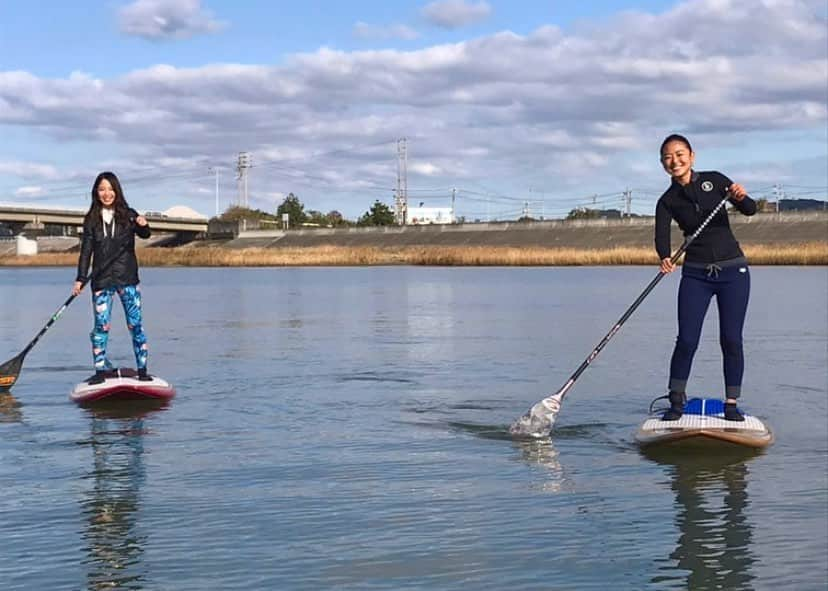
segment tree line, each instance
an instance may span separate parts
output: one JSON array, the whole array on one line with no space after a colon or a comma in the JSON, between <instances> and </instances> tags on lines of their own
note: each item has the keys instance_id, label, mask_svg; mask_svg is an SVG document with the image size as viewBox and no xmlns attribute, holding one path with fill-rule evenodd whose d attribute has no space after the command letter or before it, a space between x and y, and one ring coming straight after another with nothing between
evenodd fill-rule
<instances>
[{"instance_id":1,"label":"tree line","mask_svg":"<svg viewBox=\"0 0 828 591\"><path fill-rule=\"evenodd\" d=\"M260 210L237 206L232 206L216 218L224 222L238 222L244 219L261 222L269 223L282 228L283 213L288 215L288 228L307 227L318 227L337 228L359 226L387 226L395 224L395 215L387 205L377 200L364 214L354 221L346 219L339 211L333 210L325 213L315 210L305 210L305 206L295 194L289 193L278 207L274 214ZM634 213L626 214L618 209L593 209L585 207L579 207L571 210L565 218L569 220L586 219L620 219L628 215L632 217L644 217ZM784 210L825 209L825 201L801 200L783 200ZM761 198L757 200L757 210L764 213L777 211L777 203L769 203L767 199ZM517 220L523 222L536 221L531 216L523 216ZM461 223L465 220L461 217L456 220Z\"/></svg>"},{"instance_id":2,"label":"tree line","mask_svg":"<svg viewBox=\"0 0 828 591\"><path fill-rule=\"evenodd\" d=\"M218 217L219 221L230 222L237 222L243 219L275 224L281 227L284 213L288 215L288 228L305 227L323 227L336 228L356 226L384 226L395 224L395 215L388 206L378 200L361 216L355 221L346 219L339 211L333 210L325 213L315 210L305 210L305 206L295 194L289 193L278 207L275 214L256 209L251 209L239 206L232 206Z\"/></svg>"}]
</instances>

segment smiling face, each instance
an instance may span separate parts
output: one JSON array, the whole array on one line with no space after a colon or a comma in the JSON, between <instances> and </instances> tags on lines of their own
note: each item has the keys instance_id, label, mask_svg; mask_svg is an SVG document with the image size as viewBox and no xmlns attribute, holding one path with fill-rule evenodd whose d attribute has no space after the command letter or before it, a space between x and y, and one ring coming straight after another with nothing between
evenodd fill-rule
<instances>
[{"instance_id":1,"label":"smiling face","mask_svg":"<svg viewBox=\"0 0 828 591\"><path fill-rule=\"evenodd\" d=\"M99 201L103 207L108 208L113 207L116 199L116 193L110 182L105 178L99 182L97 189L97 196Z\"/></svg>"},{"instance_id":2,"label":"smiling face","mask_svg":"<svg viewBox=\"0 0 828 591\"><path fill-rule=\"evenodd\" d=\"M690 182L695 155L691 148L685 143L679 140L673 140L665 144L662 150L661 157L661 163L667 173L674 179L681 184L686 184Z\"/></svg>"}]
</instances>

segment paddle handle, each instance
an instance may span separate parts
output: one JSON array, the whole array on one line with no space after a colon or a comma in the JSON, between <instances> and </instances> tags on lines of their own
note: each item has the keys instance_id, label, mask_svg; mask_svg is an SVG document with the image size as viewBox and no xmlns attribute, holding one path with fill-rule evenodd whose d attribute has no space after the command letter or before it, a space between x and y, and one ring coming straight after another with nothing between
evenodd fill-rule
<instances>
[{"instance_id":1,"label":"paddle handle","mask_svg":"<svg viewBox=\"0 0 828 591\"><path fill-rule=\"evenodd\" d=\"M561 389L554 396L561 402L568 391L576 381L603 349L612 338L666 274L660 270L633 303L624 313L611 329L570 377ZM718 204L692 235L686 237L682 244L671 257L671 261L674 265L684 253L688 247L710 223L714 217L725 205L729 198L729 192Z\"/></svg>"}]
</instances>

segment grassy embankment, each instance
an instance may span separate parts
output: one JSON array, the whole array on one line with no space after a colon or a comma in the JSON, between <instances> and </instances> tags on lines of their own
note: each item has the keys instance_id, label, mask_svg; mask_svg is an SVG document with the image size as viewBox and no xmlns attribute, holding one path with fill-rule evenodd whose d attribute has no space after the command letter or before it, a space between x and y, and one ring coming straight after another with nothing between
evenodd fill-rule
<instances>
[{"instance_id":1,"label":"grassy embankment","mask_svg":"<svg viewBox=\"0 0 828 591\"><path fill-rule=\"evenodd\" d=\"M332 266L410 265L468 266L580 266L603 265L654 265L658 262L652 248L630 247L589 250L565 248L463 247L406 247L387 249L371 247L320 247L272 249L254 248L236 250L210 247L149 248L138 249L141 266L241 267L246 266ZM828 265L828 242L772 246L768 245L743 245L743 249L752 265ZM0 266L74 266L77 262L77 253L42 253L32 256L0 255Z\"/></svg>"}]
</instances>

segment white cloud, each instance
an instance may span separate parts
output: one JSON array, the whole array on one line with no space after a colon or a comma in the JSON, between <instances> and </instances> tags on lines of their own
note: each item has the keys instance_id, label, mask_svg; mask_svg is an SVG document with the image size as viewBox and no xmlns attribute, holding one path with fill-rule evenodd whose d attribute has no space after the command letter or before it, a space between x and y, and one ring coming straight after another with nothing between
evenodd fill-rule
<instances>
[{"instance_id":1,"label":"white cloud","mask_svg":"<svg viewBox=\"0 0 828 591\"><path fill-rule=\"evenodd\" d=\"M200 0L135 0L133 3L121 9L119 15L121 32L153 40L187 38L200 34L217 32L224 27L225 23L214 19L210 12L202 7Z\"/></svg>"},{"instance_id":2,"label":"white cloud","mask_svg":"<svg viewBox=\"0 0 828 591\"><path fill-rule=\"evenodd\" d=\"M45 194L45 189L40 186L23 186L16 189L14 193L15 197L23 197L30 198L37 197L41 196Z\"/></svg>"},{"instance_id":3,"label":"white cloud","mask_svg":"<svg viewBox=\"0 0 828 591\"><path fill-rule=\"evenodd\" d=\"M16 175L24 178L46 180L56 180L60 178L62 173L53 165L15 160L16 161L0 161L0 174L9 175Z\"/></svg>"},{"instance_id":4,"label":"white cloud","mask_svg":"<svg viewBox=\"0 0 828 591\"><path fill-rule=\"evenodd\" d=\"M382 40L397 39L409 41L416 39L420 36L417 31L405 25L398 24L392 25L373 25L360 21L355 24L353 28L353 35L358 38L369 40Z\"/></svg>"},{"instance_id":5,"label":"white cloud","mask_svg":"<svg viewBox=\"0 0 828 591\"><path fill-rule=\"evenodd\" d=\"M408 170L428 177L431 176L431 177L436 176L444 172L437 166L429 162L414 162L412 165L408 167Z\"/></svg>"},{"instance_id":6,"label":"white cloud","mask_svg":"<svg viewBox=\"0 0 828 591\"><path fill-rule=\"evenodd\" d=\"M491 7L486 1L474 2L468 2L464 0L438 0L428 4L423 8L422 13L425 19L432 24L447 29L455 29L484 20L491 14Z\"/></svg>"},{"instance_id":7,"label":"white cloud","mask_svg":"<svg viewBox=\"0 0 828 591\"><path fill-rule=\"evenodd\" d=\"M313 194L329 201L307 203L309 208L354 214L338 201L344 192L360 186L368 202L388 196L396 180L396 138L409 137L409 187L422 182L452 184L467 179L527 186L546 182L562 192L584 191L584 181L625 184L619 157L641 150L655 153L662 137L673 130L687 133L698 146L751 145L751 134L796 133L824 139L827 120L828 38L824 23L814 19L809 2L792 0L726 2L733 10L721 11L722 0L692 0L659 15L635 14L605 23L599 28L569 32L546 26L526 35L504 32L468 41L408 51L389 50L346 52L326 48L293 56L279 66L220 64L185 69L162 64L107 80L79 73L63 79L41 78L26 72L0 72L0 126L16 126L53 141L55 151L69 141L86 141L98 146L118 145L118 161L107 166L143 177L191 174L212 188L206 166L222 165L222 203L234 192L235 154L248 150L253 156L251 194ZM39 185L36 169L4 170L0 162L0 173L21 177L26 185ZM665 181L661 169L651 166L653 185ZM627 174L638 182L642 173L631 166ZM701 26L686 27L689 14Z\"/></svg>"}]
</instances>

